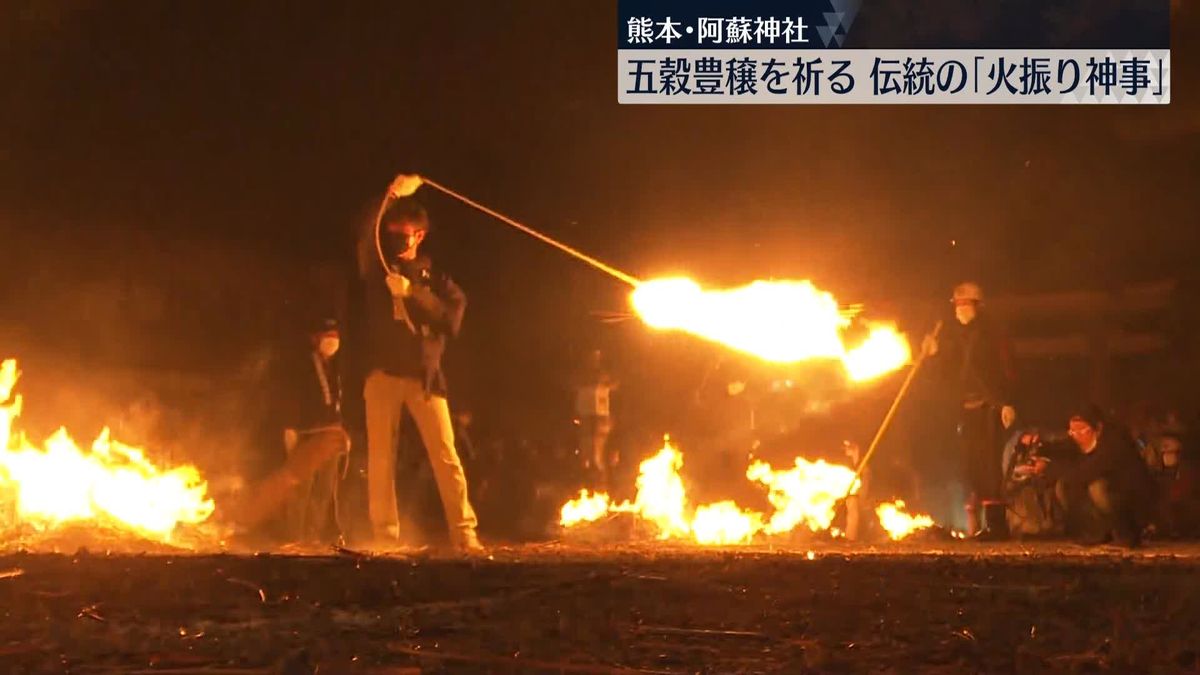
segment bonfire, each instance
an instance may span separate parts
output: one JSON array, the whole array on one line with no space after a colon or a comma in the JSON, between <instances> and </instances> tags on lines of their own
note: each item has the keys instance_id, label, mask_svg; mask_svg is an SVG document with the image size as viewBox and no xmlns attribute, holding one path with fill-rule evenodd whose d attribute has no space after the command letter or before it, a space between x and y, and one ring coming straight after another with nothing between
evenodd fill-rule
<instances>
[{"instance_id":1,"label":"bonfire","mask_svg":"<svg viewBox=\"0 0 1200 675\"><path fill-rule=\"evenodd\" d=\"M165 468L151 460L144 449L120 443L104 428L86 451L78 446L64 427L41 443L33 443L15 426L22 409L22 396L13 392L20 374L15 359L0 364L0 542L25 545L32 541L52 541L67 534L90 534L100 542L123 538L129 541L146 541L175 546L183 545L182 528L206 522L213 513L215 504L207 495L207 485L193 465Z\"/></svg>"}]
</instances>

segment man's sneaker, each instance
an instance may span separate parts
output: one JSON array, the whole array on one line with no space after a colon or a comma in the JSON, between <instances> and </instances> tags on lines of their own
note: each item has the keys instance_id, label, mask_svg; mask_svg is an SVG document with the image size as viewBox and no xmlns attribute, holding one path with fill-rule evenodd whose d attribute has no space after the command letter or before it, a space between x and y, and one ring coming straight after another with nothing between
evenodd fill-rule
<instances>
[{"instance_id":1,"label":"man's sneaker","mask_svg":"<svg viewBox=\"0 0 1200 675\"><path fill-rule=\"evenodd\" d=\"M472 530L459 535L454 543L454 548L456 552L469 555L487 555L487 549L481 544L475 531Z\"/></svg>"}]
</instances>

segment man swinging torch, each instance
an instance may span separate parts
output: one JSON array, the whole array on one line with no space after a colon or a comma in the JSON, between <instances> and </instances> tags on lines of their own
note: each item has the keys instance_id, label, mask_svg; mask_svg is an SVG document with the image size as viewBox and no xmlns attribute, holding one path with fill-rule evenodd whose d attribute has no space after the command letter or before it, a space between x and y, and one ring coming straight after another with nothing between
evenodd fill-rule
<instances>
[{"instance_id":1,"label":"man swinging torch","mask_svg":"<svg viewBox=\"0 0 1200 675\"><path fill-rule=\"evenodd\" d=\"M465 293L446 275L435 271L429 258L419 254L419 248L431 226L424 208L410 197L421 184L420 177L402 175L393 182L378 224L377 250L382 264L366 277L364 360L367 374L364 387L368 453L368 508L376 547L396 546L409 533L401 532L395 486L396 453L404 410L408 409L428 454L449 529L451 546L466 553L483 550L476 535L477 519L468 496L467 480L456 447L441 359L448 341L459 333L466 305Z\"/></svg>"},{"instance_id":2,"label":"man swinging torch","mask_svg":"<svg viewBox=\"0 0 1200 675\"><path fill-rule=\"evenodd\" d=\"M366 274L366 319L363 360L367 373L364 389L368 453L368 510L374 536L373 548L396 548L409 533L401 532L395 488L396 455L403 413L407 408L426 447L449 527L451 545L461 552L476 553L484 551L476 535L477 518L468 498L466 479L456 447L441 359L448 340L458 335L467 301L463 292L448 276L435 272L429 259L417 253L431 225L424 209L410 197L422 183L417 176L400 176L392 183L378 222L375 240L380 265L369 265ZM344 451L344 444L310 443L297 446L302 450L289 453L286 464L265 479L237 507L236 522L250 529L280 511L296 488L311 480L332 458Z\"/></svg>"}]
</instances>

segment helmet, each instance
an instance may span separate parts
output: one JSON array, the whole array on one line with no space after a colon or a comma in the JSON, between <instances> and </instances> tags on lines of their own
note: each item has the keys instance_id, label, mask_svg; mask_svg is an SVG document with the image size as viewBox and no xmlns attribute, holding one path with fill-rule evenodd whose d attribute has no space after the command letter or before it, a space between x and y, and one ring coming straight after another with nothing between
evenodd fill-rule
<instances>
[{"instance_id":1,"label":"helmet","mask_svg":"<svg viewBox=\"0 0 1200 675\"><path fill-rule=\"evenodd\" d=\"M982 303L983 299L982 291L980 287L977 283L968 281L959 284L953 289L952 302L967 301L973 301L977 303Z\"/></svg>"},{"instance_id":2,"label":"helmet","mask_svg":"<svg viewBox=\"0 0 1200 675\"><path fill-rule=\"evenodd\" d=\"M339 331L339 325L337 319L324 315L320 315L320 317L310 322L310 330L313 335Z\"/></svg>"}]
</instances>

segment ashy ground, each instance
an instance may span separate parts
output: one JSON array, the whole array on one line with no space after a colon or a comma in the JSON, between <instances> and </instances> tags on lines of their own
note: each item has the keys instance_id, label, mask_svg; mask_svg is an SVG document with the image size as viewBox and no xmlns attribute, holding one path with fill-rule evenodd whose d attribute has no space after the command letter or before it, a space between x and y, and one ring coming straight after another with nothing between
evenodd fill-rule
<instances>
[{"instance_id":1,"label":"ashy ground","mask_svg":"<svg viewBox=\"0 0 1200 675\"><path fill-rule=\"evenodd\" d=\"M5 673L380 673L471 672L649 673L1004 672L1166 672L1197 670L1200 639L1200 546L1154 545L1132 554L1062 545L988 545L937 542L856 547L826 543L813 549L705 549L654 544L614 547L550 544L495 548L489 558L466 559L423 555L376 557L344 552L321 556L245 555L133 555L12 553L0 557L0 668Z\"/></svg>"}]
</instances>

